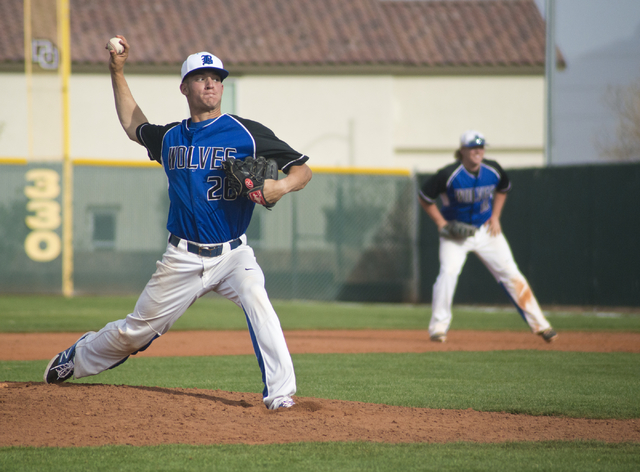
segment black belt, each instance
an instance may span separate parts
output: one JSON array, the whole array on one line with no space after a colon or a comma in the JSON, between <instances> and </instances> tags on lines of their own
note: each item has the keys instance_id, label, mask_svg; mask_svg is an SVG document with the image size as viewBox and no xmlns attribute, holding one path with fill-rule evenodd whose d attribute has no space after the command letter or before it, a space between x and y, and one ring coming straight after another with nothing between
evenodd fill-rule
<instances>
[{"instance_id":1,"label":"black belt","mask_svg":"<svg viewBox=\"0 0 640 472\"><path fill-rule=\"evenodd\" d=\"M187 248L188 252L204 257L216 257L221 255L224 247L224 243L212 246L199 246L187 241ZM180 238L170 233L169 241L173 246L178 247L179 241L180 243ZM229 242L230 248L232 250L243 244L240 238L233 240Z\"/></svg>"}]
</instances>

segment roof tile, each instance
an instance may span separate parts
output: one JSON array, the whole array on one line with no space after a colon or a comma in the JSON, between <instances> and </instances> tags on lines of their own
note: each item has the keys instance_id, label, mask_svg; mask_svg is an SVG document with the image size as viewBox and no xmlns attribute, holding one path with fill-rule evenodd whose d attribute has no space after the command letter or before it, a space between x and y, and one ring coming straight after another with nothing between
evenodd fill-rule
<instances>
[{"instance_id":1,"label":"roof tile","mask_svg":"<svg viewBox=\"0 0 640 472\"><path fill-rule=\"evenodd\" d=\"M545 24L533 0L277 0L138 0L118 5L98 0L70 0L72 57L73 64L105 64L106 58L103 49L107 39L117 34L125 35L132 46L129 63L144 65L179 65L190 53L206 50L220 56L226 67L339 66L464 67L531 66L540 67L544 65ZM3 0L0 4L0 63L22 62L24 57L22 0Z\"/></svg>"}]
</instances>

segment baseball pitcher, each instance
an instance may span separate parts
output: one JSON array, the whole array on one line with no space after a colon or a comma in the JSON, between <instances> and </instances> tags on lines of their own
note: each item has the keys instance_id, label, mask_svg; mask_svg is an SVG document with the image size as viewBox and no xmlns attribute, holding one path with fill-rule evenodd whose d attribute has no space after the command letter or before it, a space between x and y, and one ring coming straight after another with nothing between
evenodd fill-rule
<instances>
[{"instance_id":1,"label":"baseball pitcher","mask_svg":"<svg viewBox=\"0 0 640 472\"><path fill-rule=\"evenodd\" d=\"M131 313L123 319L108 324L100 331L87 333L68 349L55 356L48 365L44 375L45 382L52 383L94 375L123 363L129 356L149 347L153 340L167 332L182 314L201 296L213 291L235 302L244 312L264 384L263 399L267 409L291 408L296 387L294 368L279 321L264 287L264 275L245 236L256 203L271 209L285 194L303 189L313 175L306 163L308 157L294 150L262 124L233 115L222 114L220 107L224 88L223 83L228 74L219 58L208 52L200 52L189 56L182 65L180 91L186 97L191 118L165 125L150 124L130 92L123 70L130 46L124 37L118 36L123 47L121 54L111 48L109 63L117 113L121 124L128 137L146 148L150 159L161 164L167 177L170 202L167 227L169 233L166 251ZM278 181L278 170L287 176Z\"/></svg>"}]
</instances>

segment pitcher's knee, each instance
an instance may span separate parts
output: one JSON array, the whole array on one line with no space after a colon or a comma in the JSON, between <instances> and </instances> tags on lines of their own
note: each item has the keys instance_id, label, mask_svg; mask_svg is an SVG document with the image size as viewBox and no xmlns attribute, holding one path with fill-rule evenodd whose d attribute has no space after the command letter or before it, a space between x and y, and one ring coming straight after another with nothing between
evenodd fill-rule
<instances>
[{"instance_id":1,"label":"pitcher's knee","mask_svg":"<svg viewBox=\"0 0 640 472\"><path fill-rule=\"evenodd\" d=\"M254 279L247 279L240 287L238 293L242 302L245 306L263 302L266 300L268 301L268 296L264 287L264 284L258 280Z\"/></svg>"},{"instance_id":2,"label":"pitcher's knee","mask_svg":"<svg viewBox=\"0 0 640 472\"><path fill-rule=\"evenodd\" d=\"M139 329L133 329L129 326L125 325L124 327L119 327L118 332L119 334L117 340L119 347L122 352L132 353L137 351L149 344L149 341L154 338L155 334L152 330L147 328Z\"/></svg>"}]
</instances>

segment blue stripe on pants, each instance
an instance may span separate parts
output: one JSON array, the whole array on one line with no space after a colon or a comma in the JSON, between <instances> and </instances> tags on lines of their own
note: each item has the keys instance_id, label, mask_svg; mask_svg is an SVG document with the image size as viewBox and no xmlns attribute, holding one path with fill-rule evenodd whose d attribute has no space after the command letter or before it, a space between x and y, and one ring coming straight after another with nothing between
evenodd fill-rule
<instances>
[{"instance_id":1,"label":"blue stripe on pants","mask_svg":"<svg viewBox=\"0 0 640 472\"><path fill-rule=\"evenodd\" d=\"M248 327L250 335L254 350L262 375L262 381L265 386L263 390L263 398L268 397L268 389L267 389L265 372L264 361L261 354L254 331L248 316L246 312L243 308L247 322Z\"/></svg>"},{"instance_id":2,"label":"blue stripe on pants","mask_svg":"<svg viewBox=\"0 0 640 472\"><path fill-rule=\"evenodd\" d=\"M527 320L525 316L524 312L515 301L511 296L510 294L502 282L499 282L499 284L502 288L508 297L516 308L523 320L528 324Z\"/></svg>"},{"instance_id":3,"label":"blue stripe on pants","mask_svg":"<svg viewBox=\"0 0 640 472\"><path fill-rule=\"evenodd\" d=\"M135 355L140 352L144 351L151 345L153 341L159 337L159 336L160 335L156 334L151 341L144 346L133 353L127 356L123 359L110 367L107 370L113 369L123 364L130 356L131 355Z\"/></svg>"}]
</instances>

